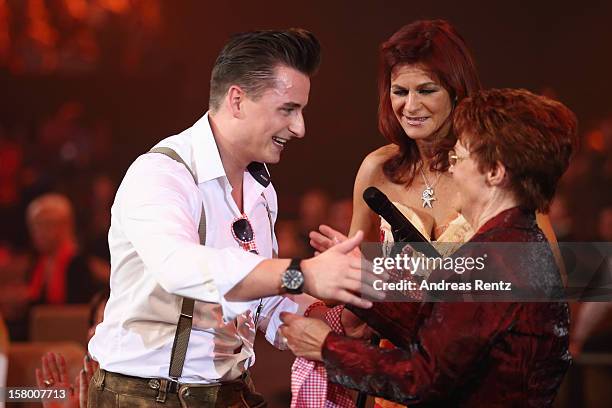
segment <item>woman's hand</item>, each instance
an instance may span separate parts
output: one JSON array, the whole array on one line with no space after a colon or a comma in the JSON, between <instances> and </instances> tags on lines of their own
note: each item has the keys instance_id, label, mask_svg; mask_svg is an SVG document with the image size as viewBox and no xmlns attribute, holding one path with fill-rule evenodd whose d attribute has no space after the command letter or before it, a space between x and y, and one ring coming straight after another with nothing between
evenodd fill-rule
<instances>
[{"instance_id":1,"label":"woman's hand","mask_svg":"<svg viewBox=\"0 0 612 408\"><path fill-rule=\"evenodd\" d=\"M331 332L331 328L324 322L318 319L305 317L286 312L279 314L283 323L280 327L281 334L285 337L289 349L298 357L303 357L310 360L322 361L322 348L327 335Z\"/></svg>"},{"instance_id":2,"label":"woman's hand","mask_svg":"<svg viewBox=\"0 0 612 408\"><path fill-rule=\"evenodd\" d=\"M68 380L66 363L64 357L60 354L50 352L42 356L41 360L42 364L42 369L36 368L35 373L37 386L42 389L56 390L58 391L63 390L66 394L67 398L61 401L43 400L42 404L44 408L79 408L79 395L72 384Z\"/></svg>"},{"instance_id":3,"label":"woman's hand","mask_svg":"<svg viewBox=\"0 0 612 408\"><path fill-rule=\"evenodd\" d=\"M49 352L41 357L42 368L37 368L35 372L37 385L40 388L52 390L65 390L67 398L61 401L43 400L43 408L87 408L87 403L88 388L93 375L100 365L96 361L91 359L88 354L84 357L83 368L75 379L74 385L68 381L67 366L64 358L61 354Z\"/></svg>"},{"instance_id":4,"label":"woman's hand","mask_svg":"<svg viewBox=\"0 0 612 408\"><path fill-rule=\"evenodd\" d=\"M349 238L345 235L326 225L319 225L319 231L312 231L309 233L310 241L310 245L319 253L324 252L335 245L348 239ZM361 251L356 247L350 254L361 258Z\"/></svg>"}]
</instances>

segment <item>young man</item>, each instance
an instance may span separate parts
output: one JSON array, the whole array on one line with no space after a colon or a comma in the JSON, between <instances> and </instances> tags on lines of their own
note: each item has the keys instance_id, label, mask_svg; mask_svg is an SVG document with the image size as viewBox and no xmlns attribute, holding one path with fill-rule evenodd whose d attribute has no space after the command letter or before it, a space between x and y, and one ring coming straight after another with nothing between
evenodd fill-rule
<instances>
[{"instance_id":1,"label":"young man","mask_svg":"<svg viewBox=\"0 0 612 408\"><path fill-rule=\"evenodd\" d=\"M254 360L253 345L256 327L265 332L267 339L278 347L286 347L278 331L280 311L302 312L302 308L294 297L273 295L307 293L316 297L368 307L372 304L354 295L361 288L361 262L348 254L361 240L361 234L316 257L304 260L271 259L277 248L272 226L277 215L277 199L264 163L277 163L286 144L305 134L303 110L308 101L310 78L318 69L320 46L315 37L305 30L294 29L285 31L258 31L235 36L223 49L217 59L211 77L210 110L189 129L163 140L150 152L139 157L129 169L119 188L113 205L109 241L111 253L111 294L104 317L89 345L90 354L101 364L90 386L89 405L94 407L127 405L146 406L161 402L168 406L262 406L263 400L254 391L246 373ZM180 156L172 158L168 150L158 148L170 148ZM195 307L189 308L190 298L195 300Z\"/></svg>"}]
</instances>

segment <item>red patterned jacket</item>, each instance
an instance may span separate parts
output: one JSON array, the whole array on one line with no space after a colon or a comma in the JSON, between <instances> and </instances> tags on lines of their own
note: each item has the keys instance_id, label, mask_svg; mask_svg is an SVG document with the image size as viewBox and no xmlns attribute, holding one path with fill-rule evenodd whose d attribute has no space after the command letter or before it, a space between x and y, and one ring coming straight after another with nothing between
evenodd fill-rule
<instances>
[{"instance_id":1,"label":"red patterned jacket","mask_svg":"<svg viewBox=\"0 0 612 408\"><path fill-rule=\"evenodd\" d=\"M566 302L543 302L537 303L497 302L431 303L402 302L398 303L377 303L369 310L351 308L361 318L395 345L396 349L381 349L362 341L330 333L324 343L323 356L330 380L339 384L411 406L426 407L551 407L563 377L571 362L568 346L569 314ZM536 224L534 214L514 208L501 213L486 223L469 242L546 242L546 238ZM551 252L541 245L533 247L533 253L522 253L521 258L527 262L503 262L493 256L488 262L499 262L495 266L507 272L509 280L521 276L537 281L552 282L558 287L563 286Z\"/></svg>"}]
</instances>

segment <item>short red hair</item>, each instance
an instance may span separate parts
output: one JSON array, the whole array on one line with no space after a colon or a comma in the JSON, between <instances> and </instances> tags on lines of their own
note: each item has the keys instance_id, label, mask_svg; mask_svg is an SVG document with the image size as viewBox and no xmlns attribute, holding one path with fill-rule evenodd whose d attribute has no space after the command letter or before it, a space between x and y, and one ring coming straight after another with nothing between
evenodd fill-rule
<instances>
[{"instance_id":1,"label":"short red hair","mask_svg":"<svg viewBox=\"0 0 612 408\"><path fill-rule=\"evenodd\" d=\"M446 89L454 103L480 89L480 83L471 54L464 41L451 24L443 20L420 20L402 27L380 46L380 68L378 81L379 105L378 126L380 131L390 142L399 146L400 153L386 162L383 167L386 177L397 183L410 184L413 179L419 157L415 141L408 137L394 115L390 100L391 72L396 65L405 64L418 64ZM447 151L454 145L455 139L451 131L449 135L441 135L447 148L438 152L434 158L433 166L439 169L447 169Z\"/></svg>"},{"instance_id":2,"label":"short red hair","mask_svg":"<svg viewBox=\"0 0 612 408\"><path fill-rule=\"evenodd\" d=\"M521 206L527 209L547 212L554 196L559 179L568 167L571 154L577 143L577 120L575 114L562 103L543 96L537 95L523 89L492 89L478 92L460 103L455 110L453 125L456 134L477 161L481 172L489 170L499 162L504 165L509 175L510 186Z\"/></svg>"}]
</instances>

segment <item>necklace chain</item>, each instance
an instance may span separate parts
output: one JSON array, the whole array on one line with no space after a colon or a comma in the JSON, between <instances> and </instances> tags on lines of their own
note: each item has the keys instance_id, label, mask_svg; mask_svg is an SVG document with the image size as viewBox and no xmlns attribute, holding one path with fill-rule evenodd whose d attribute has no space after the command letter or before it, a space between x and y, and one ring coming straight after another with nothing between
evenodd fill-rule
<instances>
[{"instance_id":1,"label":"necklace chain","mask_svg":"<svg viewBox=\"0 0 612 408\"><path fill-rule=\"evenodd\" d=\"M436 178L435 182L432 184L431 185L427 179L422 167L419 169L422 176L424 182L427 188L429 188L433 189L437 184L442 174L442 172L438 172L438 176Z\"/></svg>"},{"instance_id":2,"label":"necklace chain","mask_svg":"<svg viewBox=\"0 0 612 408\"><path fill-rule=\"evenodd\" d=\"M439 172L437 177L433 184L430 184L426 177L422 165L419 169L424 182L426 187L423 191L422 194L423 208L430 207L428 208L433 208L433 201L437 200L435 197L434 188L437 184L442 174L443 173Z\"/></svg>"}]
</instances>

